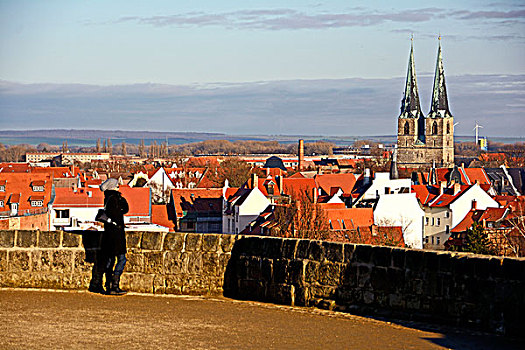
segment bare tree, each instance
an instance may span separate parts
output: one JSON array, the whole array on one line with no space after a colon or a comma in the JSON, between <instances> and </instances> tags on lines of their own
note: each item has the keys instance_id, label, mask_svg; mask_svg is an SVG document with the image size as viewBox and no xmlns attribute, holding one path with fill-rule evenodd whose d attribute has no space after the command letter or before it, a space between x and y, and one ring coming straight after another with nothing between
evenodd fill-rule
<instances>
[{"instance_id":1,"label":"bare tree","mask_svg":"<svg viewBox=\"0 0 525 350\"><path fill-rule=\"evenodd\" d=\"M127 150L125 141L122 141L121 147L121 151L122 155L126 156L127 154Z\"/></svg>"}]
</instances>

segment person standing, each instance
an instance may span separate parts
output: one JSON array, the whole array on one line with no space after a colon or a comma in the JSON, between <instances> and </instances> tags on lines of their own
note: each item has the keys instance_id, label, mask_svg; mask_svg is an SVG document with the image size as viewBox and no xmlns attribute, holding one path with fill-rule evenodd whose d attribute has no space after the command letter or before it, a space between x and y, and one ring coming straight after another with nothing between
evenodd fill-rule
<instances>
[{"instance_id":1,"label":"person standing","mask_svg":"<svg viewBox=\"0 0 525 350\"><path fill-rule=\"evenodd\" d=\"M120 288L120 279L126 264L126 250L127 252L126 242L124 220L124 214L128 213L129 207L127 201L118 190L118 180L111 178L101 184L100 188L104 193L104 205L106 214L112 221L104 224L104 233L102 237L101 250L102 262L105 262L105 268L104 272L106 280L105 285L107 295L122 295L127 293Z\"/></svg>"}]
</instances>

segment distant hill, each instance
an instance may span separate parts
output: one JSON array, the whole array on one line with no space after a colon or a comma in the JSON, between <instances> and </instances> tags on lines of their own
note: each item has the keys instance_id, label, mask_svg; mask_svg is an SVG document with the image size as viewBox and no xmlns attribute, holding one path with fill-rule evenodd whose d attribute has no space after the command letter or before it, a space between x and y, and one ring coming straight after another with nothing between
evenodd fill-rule
<instances>
[{"instance_id":1,"label":"distant hill","mask_svg":"<svg viewBox=\"0 0 525 350\"><path fill-rule=\"evenodd\" d=\"M46 143L50 145L62 145L62 141L67 141L69 146L94 146L98 137L102 140L110 138L114 143L125 141L126 143L137 144L143 139L147 145L154 141L161 142L167 139L170 144L181 144L197 142L208 140L224 140L233 141L242 140L265 141L277 141L281 143L294 143L301 139L307 142L322 141L331 142L339 146L351 145L355 140L369 140L389 144L397 142L395 135L356 136L302 135L231 135L219 133L183 132L141 131L113 130L54 129L40 129L38 130L0 130L0 143L11 145L24 143L36 146L41 143ZM489 141L506 143L523 142L525 138L507 137L492 137ZM473 136L456 136L456 142L473 142Z\"/></svg>"}]
</instances>

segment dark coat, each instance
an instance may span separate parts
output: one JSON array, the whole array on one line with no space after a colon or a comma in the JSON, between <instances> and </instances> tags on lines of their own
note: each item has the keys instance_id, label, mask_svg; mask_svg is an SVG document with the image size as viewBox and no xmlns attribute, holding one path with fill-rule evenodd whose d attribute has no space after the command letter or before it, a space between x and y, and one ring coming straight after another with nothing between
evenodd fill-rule
<instances>
[{"instance_id":1,"label":"dark coat","mask_svg":"<svg viewBox=\"0 0 525 350\"><path fill-rule=\"evenodd\" d=\"M110 224L104 224L104 233L102 239L102 253L108 257L126 254L126 242L124 226L124 216L129 210L128 204L125 198L121 194L120 192L113 190L107 190L103 192L105 197L104 200L105 210L107 215L116 225L112 223Z\"/></svg>"}]
</instances>

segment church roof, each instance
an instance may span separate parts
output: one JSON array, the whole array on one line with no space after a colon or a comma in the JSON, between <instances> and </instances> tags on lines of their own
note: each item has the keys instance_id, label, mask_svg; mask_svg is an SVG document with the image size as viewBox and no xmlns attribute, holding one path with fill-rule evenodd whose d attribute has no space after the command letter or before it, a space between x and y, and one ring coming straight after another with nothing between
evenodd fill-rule
<instances>
[{"instance_id":1,"label":"church roof","mask_svg":"<svg viewBox=\"0 0 525 350\"><path fill-rule=\"evenodd\" d=\"M441 117L452 117L449 108L446 87L444 70L442 58L441 45L441 36L439 42L438 52L434 80L433 90L431 104L431 108L428 116L432 118Z\"/></svg>"},{"instance_id":2,"label":"church roof","mask_svg":"<svg viewBox=\"0 0 525 350\"><path fill-rule=\"evenodd\" d=\"M421 111L419 95L418 91L414 57L413 48L413 42L411 48L408 67L407 74L404 96L401 102L401 112L400 117L407 118L418 118L423 116L423 113Z\"/></svg>"}]
</instances>

